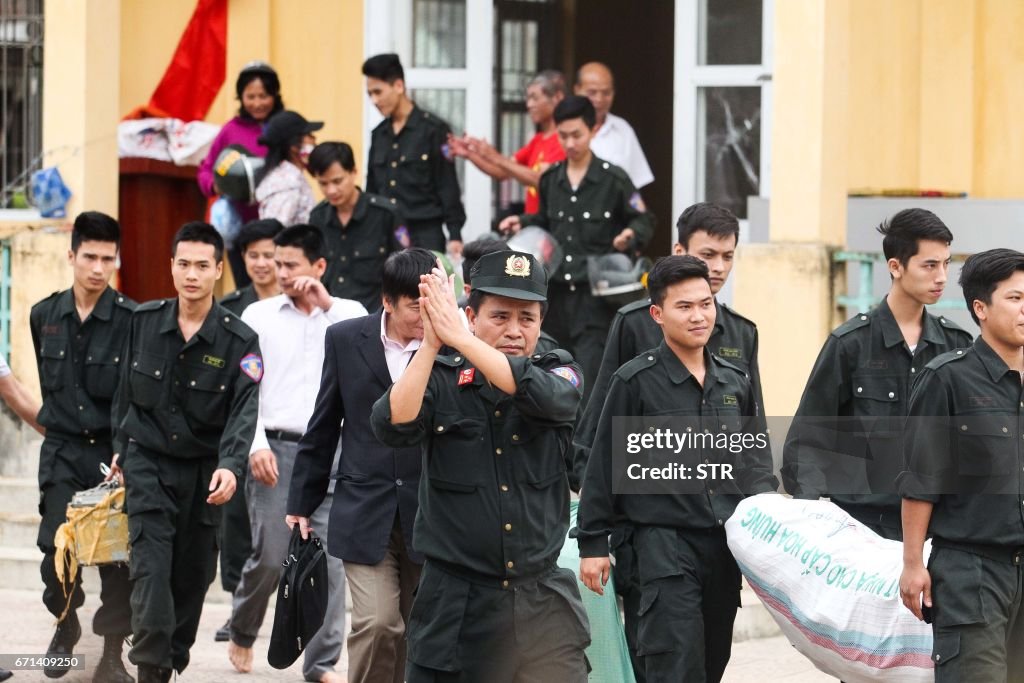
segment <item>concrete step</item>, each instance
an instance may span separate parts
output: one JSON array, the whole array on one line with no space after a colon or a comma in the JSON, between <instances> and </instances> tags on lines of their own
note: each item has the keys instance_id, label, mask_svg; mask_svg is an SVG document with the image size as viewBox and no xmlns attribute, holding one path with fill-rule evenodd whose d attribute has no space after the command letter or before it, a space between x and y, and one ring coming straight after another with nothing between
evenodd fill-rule
<instances>
[{"instance_id":1,"label":"concrete step","mask_svg":"<svg viewBox=\"0 0 1024 683\"><path fill-rule=\"evenodd\" d=\"M30 513L0 512L0 546L28 548L35 546L41 519L39 515Z\"/></svg>"},{"instance_id":2,"label":"concrete step","mask_svg":"<svg viewBox=\"0 0 1024 683\"><path fill-rule=\"evenodd\" d=\"M770 613L744 579L741 594L741 602L742 608L738 610L734 626L733 642L738 642L760 638L767 638L781 635L781 631Z\"/></svg>"},{"instance_id":3,"label":"concrete step","mask_svg":"<svg viewBox=\"0 0 1024 683\"><path fill-rule=\"evenodd\" d=\"M38 479L29 477L0 477L0 512L23 514L38 513L39 497Z\"/></svg>"}]
</instances>

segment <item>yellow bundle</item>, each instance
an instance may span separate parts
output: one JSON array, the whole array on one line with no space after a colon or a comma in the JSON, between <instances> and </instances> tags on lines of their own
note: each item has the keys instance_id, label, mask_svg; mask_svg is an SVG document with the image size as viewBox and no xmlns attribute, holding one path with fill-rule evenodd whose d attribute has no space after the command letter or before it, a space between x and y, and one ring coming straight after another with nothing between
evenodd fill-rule
<instances>
[{"instance_id":1,"label":"yellow bundle","mask_svg":"<svg viewBox=\"0 0 1024 683\"><path fill-rule=\"evenodd\" d=\"M128 519L124 511L125 487L108 483L75 494L67 509L67 521L58 528L55 537L55 564L56 574L66 588L74 584L79 564L85 566L109 564L128 561ZM64 577L66 566L68 574L68 581Z\"/></svg>"}]
</instances>

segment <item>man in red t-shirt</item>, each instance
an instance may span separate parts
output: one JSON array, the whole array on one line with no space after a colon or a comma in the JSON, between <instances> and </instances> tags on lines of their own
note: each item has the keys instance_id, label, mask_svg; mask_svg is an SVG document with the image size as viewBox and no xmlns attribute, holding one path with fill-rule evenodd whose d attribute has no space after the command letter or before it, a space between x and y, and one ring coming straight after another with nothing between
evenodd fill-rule
<instances>
[{"instance_id":1,"label":"man in red t-shirt","mask_svg":"<svg viewBox=\"0 0 1024 683\"><path fill-rule=\"evenodd\" d=\"M536 213L539 209L539 199L537 188L540 176L551 164L565 159L565 155L557 136L553 114L555 107L565 96L565 82L562 73L552 70L540 71L526 87L526 103L527 111L537 130L534 136L518 151L511 157L506 157L485 140L465 134L461 139L450 135L448 141L452 153L467 159L487 175L499 180L514 178L526 187L525 213Z\"/></svg>"}]
</instances>

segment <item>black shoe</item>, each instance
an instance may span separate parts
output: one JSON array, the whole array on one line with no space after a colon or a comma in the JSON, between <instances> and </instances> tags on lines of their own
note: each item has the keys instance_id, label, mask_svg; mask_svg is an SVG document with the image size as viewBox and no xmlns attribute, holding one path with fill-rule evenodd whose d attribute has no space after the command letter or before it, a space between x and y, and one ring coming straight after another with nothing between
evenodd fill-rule
<instances>
[{"instance_id":1,"label":"black shoe","mask_svg":"<svg viewBox=\"0 0 1024 683\"><path fill-rule=\"evenodd\" d=\"M11 671L4 669L0 669L0 682L10 679L14 675Z\"/></svg>"},{"instance_id":2,"label":"black shoe","mask_svg":"<svg viewBox=\"0 0 1024 683\"><path fill-rule=\"evenodd\" d=\"M127 671L122 660L123 638L115 636L105 636L103 655L93 677L93 683L134 683L134 679Z\"/></svg>"},{"instance_id":3,"label":"black shoe","mask_svg":"<svg viewBox=\"0 0 1024 683\"><path fill-rule=\"evenodd\" d=\"M172 674L172 670L146 664L140 664L138 667L138 683L169 683Z\"/></svg>"},{"instance_id":4,"label":"black shoe","mask_svg":"<svg viewBox=\"0 0 1024 683\"><path fill-rule=\"evenodd\" d=\"M225 624L216 631L215 636L215 642L226 642L230 640L230 618Z\"/></svg>"},{"instance_id":5,"label":"black shoe","mask_svg":"<svg viewBox=\"0 0 1024 683\"><path fill-rule=\"evenodd\" d=\"M81 637L81 627L76 612L70 612L57 626L53 637L48 647L46 658L60 658L69 656L73 654L73 649ZM68 668L44 668L44 675L49 678L61 678L68 672Z\"/></svg>"}]
</instances>

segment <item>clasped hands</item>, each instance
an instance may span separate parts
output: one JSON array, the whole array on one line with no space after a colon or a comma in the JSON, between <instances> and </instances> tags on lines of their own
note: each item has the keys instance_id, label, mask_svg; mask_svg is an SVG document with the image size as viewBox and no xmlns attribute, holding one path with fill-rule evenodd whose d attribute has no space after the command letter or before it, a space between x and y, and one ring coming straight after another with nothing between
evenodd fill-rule
<instances>
[{"instance_id":1,"label":"clasped hands","mask_svg":"<svg viewBox=\"0 0 1024 683\"><path fill-rule=\"evenodd\" d=\"M423 345L430 349L437 351L444 345L457 349L472 335L465 327L454 294L454 275L448 277L439 261L430 274L420 275L419 294L419 310L424 329Z\"/></svg>"}]
</instances>

